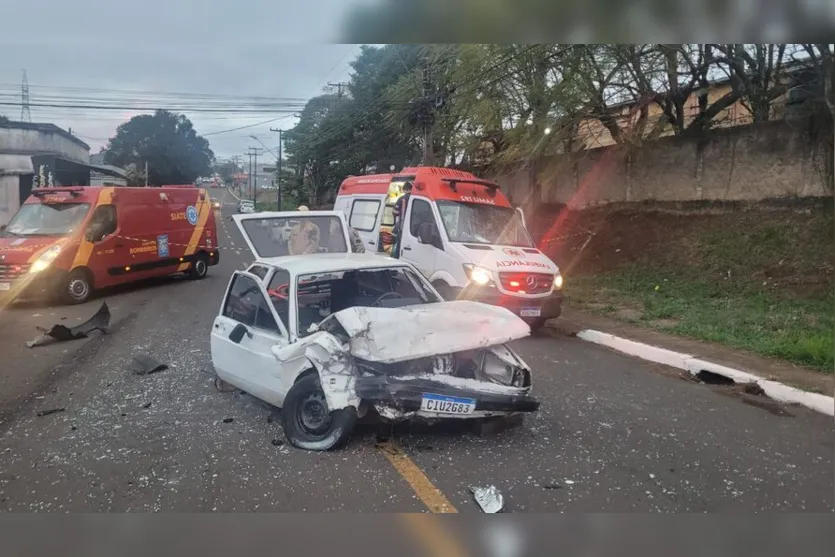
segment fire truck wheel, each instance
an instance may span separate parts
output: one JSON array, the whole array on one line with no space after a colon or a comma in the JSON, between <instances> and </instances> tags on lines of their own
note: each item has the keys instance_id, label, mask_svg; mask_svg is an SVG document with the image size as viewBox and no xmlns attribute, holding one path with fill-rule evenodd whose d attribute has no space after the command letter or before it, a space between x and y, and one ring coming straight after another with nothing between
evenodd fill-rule
<instances>
[{"instance_id":1,"label":"fire truck wheel","mask_svg":"<svg viewBox=\"0 0 835 557\"><path fill-rule=\"evenodd\" d=\"M201 253L196 256L196 257L189 271L189 274L192 279L199 280L205 278L208 272L209 262L208 258L205 254Z\"/></svg>"},{"instance_id":2,"label":"fire truck wheel","mask_svg":"<svg viewBox=\"0 0 835 557\"><path fill-rule=\"evenodd\" d=\"M67 277L63 294L64 299L71 304L80 304L86 302L92 296L93 290L92 280L90 275L85 269L74 269Z\"/></svg>"}]
</instances>

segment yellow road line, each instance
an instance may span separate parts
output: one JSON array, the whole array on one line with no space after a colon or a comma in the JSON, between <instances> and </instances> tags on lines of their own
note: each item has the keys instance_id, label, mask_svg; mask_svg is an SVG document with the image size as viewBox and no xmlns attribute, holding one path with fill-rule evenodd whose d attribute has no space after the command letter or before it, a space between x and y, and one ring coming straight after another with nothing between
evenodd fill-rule
<instances>
[{"instance_id":1,"label":"yellow road line","mask_svg":"<svg viewBox=\"0 0 835 557\"><path fill-rule=\"evenodd\" d=\"M464 557L468 554L455 537L444 527L439 518L424 514L406 514L398 516L412 532L417 541L423 545L430 555L441 557Z\"/></svg>"},{"instance_id":2,"label":"yellow road line","mask_svg":"<svg viewBox=\"0 0 835 557\"><path fill-rule=\"evenodd\" d=\"M417 495L432 513L457 513L457 510L423 472L405 453L400 447L390 441L376 445L381 453L386 457L396 470L409 484Z\"/></svg>"}]
</instances>

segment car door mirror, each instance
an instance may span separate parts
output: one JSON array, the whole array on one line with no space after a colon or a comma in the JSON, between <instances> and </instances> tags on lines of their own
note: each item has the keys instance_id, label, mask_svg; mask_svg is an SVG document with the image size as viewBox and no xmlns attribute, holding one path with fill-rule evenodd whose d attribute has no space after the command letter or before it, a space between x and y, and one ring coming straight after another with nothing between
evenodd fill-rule
<instances>
[{"instance_id":1,"label":"car door mirror","mask_svg":"<svg viewBox=\"0 0 835 557\"><path fill-rule=\"evenodd\" d=\"M251 338L252 336L246 326L240 323L235 326L235 327L231 332L228 337L233 343L239 344L243 340L244 336Z\"/></svg>"},{"instance_id":2,"label":"car door mirror","mask_svg":"<svg viewBox=\"0 0 835 557\"><path fill-rule=\"evenodd\" d=\"M418 239L420 243L433 246L443 251L443 245L437 228L434 223L426 222L419 225L418 230Z\"/></svg>"},{"instance_id":3,"label":"car door mirror","mask_svg":"<svg viewBox=\"0 0 835 557\"><path fill-rule=\"evenodd\" d=\"M435 234L434 226L430 223L424 222L419 225L417 235L420 243L427 244L432 244L432 241Z\"/></svg>"}]
</instances>

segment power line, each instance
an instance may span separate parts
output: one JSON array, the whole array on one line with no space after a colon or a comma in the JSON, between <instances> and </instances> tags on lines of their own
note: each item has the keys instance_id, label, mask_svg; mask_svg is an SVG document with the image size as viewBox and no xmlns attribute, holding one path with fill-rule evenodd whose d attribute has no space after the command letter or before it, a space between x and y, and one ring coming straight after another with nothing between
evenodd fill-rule
<instances>
[{"instance_id":1,"label":"power line","mask_svg":"<svg viewBox=\"0 0 835 557\"><path fill-rule=\"evenodd\" d=\"M272 119L257 123L219 131L203 134L203 137L216 135L226 133L232 132L259 126L268 124L276 122L287 118L293 116L291 115L289 116L285 116Z\"/></svg>"}]
</instances>

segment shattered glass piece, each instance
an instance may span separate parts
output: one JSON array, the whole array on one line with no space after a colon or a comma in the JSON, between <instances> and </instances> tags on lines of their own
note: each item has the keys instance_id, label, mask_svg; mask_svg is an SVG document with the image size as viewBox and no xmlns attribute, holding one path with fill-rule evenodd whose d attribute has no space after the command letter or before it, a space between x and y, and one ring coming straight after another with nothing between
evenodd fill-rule
<instances>
[{"instance_id":1,"label":"shattered glass piece","mask_svg":"<svg viewBox=\"0 0 835 557\"><path fill-rule=\"evenodd\" d=\"M475 499L483 512L491 514L501 512L504 506L504 500L502 495L496 487L492 485L487 487L469 487Z\"/></svg>"},{"instance_id":2,"label":"shattered glass piece","mask_svg":"<svg viewBox=\"0 0 835 557\"><path fill-rule=\"evenodd\" d=\"M130 371L138 375L147 375L166 370L168 366L158 361L154 358L148 355L141 354L133 356L132 362L129 366Z\"/></svg>"}]
</instances>

